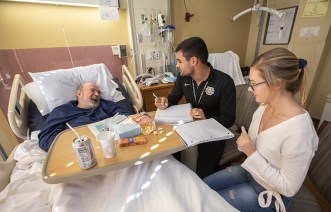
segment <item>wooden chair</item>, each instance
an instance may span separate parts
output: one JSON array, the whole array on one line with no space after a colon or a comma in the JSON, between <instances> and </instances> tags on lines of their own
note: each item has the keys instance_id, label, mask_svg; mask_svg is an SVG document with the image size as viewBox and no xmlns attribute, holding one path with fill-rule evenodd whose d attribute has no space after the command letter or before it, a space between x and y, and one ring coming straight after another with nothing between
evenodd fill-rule
<instances>
[{"instance_id":1,"label":"wooden chair","mask_svg":"<svg viewBox=\"0 0 331 212\"><path fill-rule=\"evenodd\" d=\"M241 126L244 126L247 131L249 127L252 119L253 114L259 105L255 100L255 98L253 94L247 91L249 86L248 84L236 85L236 120L234 125L231 130L235 134L234 138L225 141L225 145L224 149L219 165L222 168L229 166L232 162L237 161L245 155L237 149L236 140L240 136L241 130Z\"/></svg>"},{"instance_id":2,"label":"wooden chair","mask_svg":"<svg viewBox=\"0 0 331 212\"><path fill-rule=\"evenodd\" d=\"M324 211L331 211L331 122L326 122L326 124L322 124L320 128L323 127L324 129L320 130L319 138L319 146L311 163L309 168L307 177L313 186L313 188L307 187L306 183L301 187L297 194L293 197L293 201L288 210L288 211L293 212L297 212L308 211L313 212L318 211L322 211L320 206L319 202L313 194L311 190L317 191L320 197L318 198L324 198L328 205L328 208L323 210Z\"/></svg>"}]
</instances>

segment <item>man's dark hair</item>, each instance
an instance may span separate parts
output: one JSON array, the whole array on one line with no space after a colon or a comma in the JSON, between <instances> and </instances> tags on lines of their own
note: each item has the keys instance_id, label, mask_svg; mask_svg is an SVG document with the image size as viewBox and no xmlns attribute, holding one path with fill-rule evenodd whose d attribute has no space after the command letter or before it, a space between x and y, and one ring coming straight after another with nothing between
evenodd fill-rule
<instances>
[{"instance_id":1,"label":"man's dark hair","mask_svg":"<svg viewBox=\"0 0 331 212\"><path fill-rule=\"evenodd\" d=\"M182 51L183 55L187 61L191 59L190 58L194 56L198 58L203 64L207 64L208 56L208 50L204 40L199 37L192 37L187 39L186 39L180 43L177 47L175 51L177 52Z\"/></svg>"}]
</instances>

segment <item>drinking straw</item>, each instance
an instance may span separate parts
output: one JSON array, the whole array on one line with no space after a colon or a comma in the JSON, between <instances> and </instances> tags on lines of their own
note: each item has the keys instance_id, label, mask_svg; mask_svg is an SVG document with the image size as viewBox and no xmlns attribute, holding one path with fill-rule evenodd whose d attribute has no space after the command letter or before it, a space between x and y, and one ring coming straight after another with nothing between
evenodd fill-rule
<instances>
[{"instance_id":1,"label":"drinking straw","mask_svg":"<svg viewBox=\"0 0 331 212\"><path fill-rule=\"evenodd\" d=\"M77 131L72 128L69 123L66 123L66 124L76 135L81 142L83 141Z\"/></svg>"},{"instance_id":2,"label":"drinking straw","mask_svg":"<svg viewBox=\"0 0 331 212\"><path fill-rule=\"evenodd\" d=\"M109 123L109 130L108 139L110 139L111 135L111 127L113 118L119 115L119 112L117 112L111 119Z\"/></svg>"}]
</instances>

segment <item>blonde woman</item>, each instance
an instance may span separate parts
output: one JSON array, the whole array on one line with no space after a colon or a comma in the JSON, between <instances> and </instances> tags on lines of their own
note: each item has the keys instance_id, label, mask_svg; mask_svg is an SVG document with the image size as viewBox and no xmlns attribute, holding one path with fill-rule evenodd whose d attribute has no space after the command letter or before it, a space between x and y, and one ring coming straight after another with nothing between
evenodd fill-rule
<instances>
[{"instance_id":1,"label":"blonde woman","mask_svg":"<svg viewBox=\"0 0 331 212\"><path fill-rule=\"evenodd\" d=\"M254 114L248 133L242 126L242 134L237 140L238 149L247 155L247 159L239 166L230 167L208 176L204 180L210 187L216 191L232 205L241 211L286 211L291 202L291 198L297 193L303 182L318 145L318 138L309 114L296 100L294 96L300 90L303 105L304 90L305 68L307 62L303 59L299 59L289 50L282 48L275 48L261 55L252 63L250 71L250 86L248 91L254 94L257 102L261 104Z\"/></svg>"}]
</instances>

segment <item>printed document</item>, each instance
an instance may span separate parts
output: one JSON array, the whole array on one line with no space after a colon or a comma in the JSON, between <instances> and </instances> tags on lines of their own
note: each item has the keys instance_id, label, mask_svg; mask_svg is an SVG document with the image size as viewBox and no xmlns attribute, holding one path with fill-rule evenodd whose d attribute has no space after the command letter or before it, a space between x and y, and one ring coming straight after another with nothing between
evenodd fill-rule
<instances>
[{"instance_id":1,"label":"printed document","mask_svg":"<svg viewBox=\"0 0 331 212\"><path fill-rule=\"evenodd\" d=\"M234 137L234 134L214 119L210 117L210 119L201 120L188 123L181 125L175 127L175 130L183 140L187 147L193 146L202 143L221 140L225 140Z\"/></svg>"},{"instance_id":2,"label":"printed document","mask_svg":"<svg viewBox=\"0 0 331 212\"><path fill-rule=\"evenodd\" d=\"M167 108L163 110L159 109L157 109L154 119L154 120L156 123L167 124L181 124L194 121L193 120L193 118L190 114L190 111L192 107L190 103L186 103L188 104L175 105Z\"/></svg>"}]
</instances>

